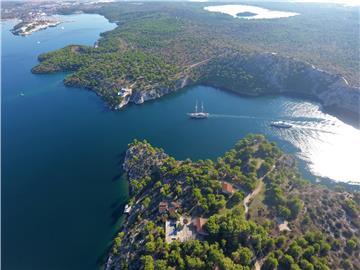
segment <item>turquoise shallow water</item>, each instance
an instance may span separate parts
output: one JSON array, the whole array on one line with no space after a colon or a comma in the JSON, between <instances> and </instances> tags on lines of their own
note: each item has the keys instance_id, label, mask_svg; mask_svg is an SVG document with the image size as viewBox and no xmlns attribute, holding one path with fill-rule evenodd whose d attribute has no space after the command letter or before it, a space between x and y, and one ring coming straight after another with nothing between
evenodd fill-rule
<instances>
[{"instance_id":1,"label":"turquoise shallow water","mask_svg":"<svg viewBox=\"0 0 360 270\"><path fill-rule=\"evenodd\" d=\"M132 105L121 111L109 111L95 94L84 90L63 87L63 74L43 75L32 75L29 70L37 62L36 58L39 53L62 47L69 44L93 44L102 32L112 29L114 25L97 15L64 16L69 22L25 38L10 35L11 22L2 23L2 241L2 257L3 269L51 269L99 269L101 257L104 253L116 230L127 194L127 183L120 178L122 155L128 143L135 138L146 139L156 146L162 147L177 158L215 158L234 145L237 140L249 133L263 133L271 140L277 142L282 149L296 155L304 175L313 180L319 175L341 181L360 181L360 175L355 164L360 145L360 131L345 124L338 119L323 112L317 103L286 97L272 97L246 98L212 88L200 86L187 89L156 101L150 101L141 106ZM212 117L203 121L194 121L187 118L186 113L192 110L196 100L202 100ZM280 130L269 127L269 123L275 120L288 120L294 124L294 129Z\"/></svg>"}]
</instances>

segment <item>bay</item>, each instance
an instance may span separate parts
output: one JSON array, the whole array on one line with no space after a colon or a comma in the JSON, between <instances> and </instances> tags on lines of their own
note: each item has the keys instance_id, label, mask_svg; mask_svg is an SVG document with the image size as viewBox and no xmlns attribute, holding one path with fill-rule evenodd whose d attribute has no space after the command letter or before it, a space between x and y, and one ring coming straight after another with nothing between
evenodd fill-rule
<instances>
[{"instance_id":1,"label":"bay","mask_svg":"<svg viewBox=\"0 0 360 270\"><path fill-rule=\"evenodd\" d=\"M37 62L38 54L72 44L92 45L99 37L99 33L113 29L115 25L98 15L83 15L60 16L67 22L57 27L38 32L28 37L13 36L9 31L15 22L2 22L2 82L2 235L3 247L2 261L4 269L101 269L101 261L119 225L124 203L128 197L127 184L121 177L121 162L128 143L135 139L145 139L179 159L215 159L233 146L237 140L249 133L262 133L280 146L282 150L294 154L297 158L304 176L314 181L323 177L341 181L360 182L360 173L356 166L360 144L360 134L359 130L324 112L318 103L289 97L267 96L247 98L206 86L196 86L139 106L131 105L122 111L109 111L99 97L90 91L65 87L62 82L65 74L39 75L30 74L30 70ZM192 111L196 100L204 102L205 108L210 114L209 120L195 121L188 118L185 113ZM295 126L287 131L270 127L270 122L285 119Z\"/></svg>"}]
</instances>

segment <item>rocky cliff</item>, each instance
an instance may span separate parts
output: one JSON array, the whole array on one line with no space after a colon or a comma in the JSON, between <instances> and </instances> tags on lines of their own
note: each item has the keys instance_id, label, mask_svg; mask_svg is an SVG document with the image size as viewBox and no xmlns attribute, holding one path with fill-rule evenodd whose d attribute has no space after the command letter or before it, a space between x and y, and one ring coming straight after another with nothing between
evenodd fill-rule
<instances>
[{"instance_id":1,"label":"rocky cliff","mask_svg":"<svg viewBox=\"0 0 360 270\"><path fill-rule=\"evenodd\" d=\"M347 82L343 76L331 74L316 67L310 64L293 59L279 56L273 53L266 53L253 56L244 61L244 68L257 79L257 77L268 85L266 86L275 92L284 93L291 93L291 92L308 95L310 97L318 99L326 108L334 108L355 113L359 116L360 96L360 88L351 86Z\"/></svg>"},{"instance_id":2,"label":"rocky cliff","mask_svg":"<svg viewBox=\"0 0 360 270\"><path fill-rule=\"evenodd\" d=\"M131 94L121 101L121 103L114 109L120 109L124 107L129 103L140 104L144 103L145 101L152 100L159 98L165 95L176 91L188 85L187 80L186 78L180 78L182 79L178 79L175 83L175 87L172 89L167 88L163 87L156 87L149 89L134 89Z\"/></svg>"},{"instance_id":3,"label":"rocky cliff","mask_svg":"<svg viewBox=\"0 0 360 270\"><path fill-rule=\"evenodd\" d=\"M151 147L147 142L140 143L136 143L131 144L126 152L125 159L123 164L123 168L130 182L134 180L138 180L142 179L147 176L149 176L156 171L169 156L160 149Z\"/></svg>"},{"instance_id":4,"label":"rocky cliff","mask_svg":"<svg viewBox=\"0 0 360 270\"><path fill-rule=\"evenodd\" d=\"M344 77L321 70L310 64L292 58L280 56L274 53L262 53L250 55L233 54L216 58L195 69L191 70L176 82L176 87L173 89L159 88L153 88L149 90L139 89L135 89L130 97L118 107L123 107L130 102L137 104L141 104L145 101L155 99L183 88L191 84L204 84L229 90L242 94L255 96L265 94L299 94L311 99L319 100L326 109L334 110L338 113L349 113L358 118L360 114L360 88L348 84ZM240 70L244 76L229 76L229 74L235 74ZM190 76L193 80L189 79Z\"/></svg>"},{"instance_id":5,"label":"rocky cliff","mask_svg":"<svg viewBox=\"0 0 360 270\"><path fill-rule=\"evenodd\" d=\"M264 94L299 94L306 97L320 101L326 109L331 109L339 113L350 113L359 119L360 101L360 88L348 84L344 77L321 70L308 63L291 58L280 56L274 53L264 53L248 55L243 55L238 53L220 57L211 61L204 66L199 68L200 76L200 82L209 85L233 91L242 94L250 95L254 96Z\"/></svg>"}]
</instances>

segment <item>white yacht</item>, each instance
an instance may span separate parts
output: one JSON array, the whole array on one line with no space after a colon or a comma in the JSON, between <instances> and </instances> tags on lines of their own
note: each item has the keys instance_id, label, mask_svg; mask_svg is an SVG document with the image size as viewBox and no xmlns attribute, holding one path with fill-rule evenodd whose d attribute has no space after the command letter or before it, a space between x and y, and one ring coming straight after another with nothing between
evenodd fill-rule
<instances>
[{"instance_id":1,"label":"white yacht","mask_svg":"<svg viewBox=\"0 0 360 270\"><path fill-rule=\"evenodd\" d=\"M274 122L271 122L271 126L273 127L282 128L291 128L293 125L284 121L278 121Z\"/></svg>"},{"instance_id":2,"label":"white yacht","mask_svg":"<svg viewBox=\"0 0 360 270\"><path fill-rule=\"evenodd\" d=\"M204 109L203 102L201 106L201 110L202 111L198 112L198 106L197 101L195 107L195 112L188 113L188 115L190 118L197 119L203 119L208 118L209 114L210 113L204 112Z\"/></svg>"}]
</instances>

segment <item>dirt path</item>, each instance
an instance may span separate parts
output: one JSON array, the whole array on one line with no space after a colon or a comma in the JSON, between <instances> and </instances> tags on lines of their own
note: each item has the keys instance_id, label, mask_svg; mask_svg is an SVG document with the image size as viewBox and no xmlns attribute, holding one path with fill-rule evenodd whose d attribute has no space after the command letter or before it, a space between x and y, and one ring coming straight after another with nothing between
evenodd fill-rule
<instances>
[{"instance_id":1,"label":"dirt path","mask_svg":"<svg viewBox=\"0 0 360 270\"><path fill-rule=\"evenodd\" d=\"M181 88L185 87L187 83L189 77L187 74L186 76L183 80L181 86Z\"/></svg>"},{"instance_id":2,"label":"dirt path","mask_svg":"<svg viewBox=\"0 0 360 270\"><path fill-rule=\"evenodd\" d=\"M243 203L245 208L245 215L247 215L249 209L249 205L252 198L258 194L261 190L264 184L263 181L264 178L273 171L276 167L274 164L271 169L264 175L259 179L259 182L253 192L246 196ZM283 158L283 156L281 156L277 161L277 162Z\"/></svg>"},{"instance_id":3,"label":"dirt path","mask_svg":"<svg viewBox=\"0 0 360 270\"><path fill-rule=\"evenodd\" d=\"M211 57L207 59L201 61L193 64L186 67L185 70L188 69L190 69L200 65L209 61L214 58L216 57L214 56L212 57Z\"/></svg>"},{"instance_id":4,"label":"dirt path","mask_svg":"<svg viewBox=\"0 0 360 270\"><path fill-rule=\"evenodd\" d=\"M271 169L265 174L260 178L259 177L259 182L257 186L254 191L250 194L246 196L244 200L245 214L247 214L249 209L248 210L249 204L251 199L259 193L264 184L263 181L264 178L272 172L273 172L276 167L276 165L273 165ZM275 164L277 163L284 158L284 155L282 155L276 160Z\"/></svg>"},{"instance_id":5,"label":"dirt path","mask_svg":"<svg viewBox=\"0 0 360 270\"><path fill-rule=\"evenodd\" d=\"M183 68L183 70L173 76L174 78L178 77L182 77L183 75L187 75L186 76L182 83L181 88L185 86L186 84L186 82L189 76L187 74L190 70L205 63L206 63L215 58L221 57L227 54L225 53L221 53L223 54L213 56L208 58L204 60L202 60L193 64L188 65Z\"/></svg>"},{"instance_id":6,"label":"dirt path","mask_svg":"<svg viewBox=\"0 0 360 270\"><path fill-rule=\"evenodd\" d=\"M263 179L261 179L256 187L253 192L246 196L243 203L245 208L245 216L248 213L250 200L259 193L262 188L264 184L262 180Z\"/></svg>"},{"instance_id":7,"label":"dirt path","mask_svg":"<svg viewBox=\"0 0 360 270\"><path fill-rule=\"evenodd\" d=\"M265 175L260 178L258 183L256 187L253 192L246 196L243 203L245 210L245 216L247 216L249 210L249 206L251 199L257 195L262 189L264 185L263 179L269 174L277 167L274 165ZM259 260L258 261L257 259L254 265L253 270L261 270L261 268L265 258ZM280 156L282 157L279 157L275 164L280 161L284 156Z\"/></svg>"},{"instance_id":8,"label":"dirt path","mask_svg":"<svg viewBox=\"0 0 360 270\"><path fill-rule=\"evenodd\" d=\"M254 265L254 270L261 270L261 265L259 260L257 260Z\"/></svg>"},{"instance_id":9,"label":"dirt path","mask_svg":"<svg viewBox=\"0 0 360 270\"><path fill-rule=\"evenodd\" d=\"M184 69L178 73L173 76L174 78L179 77L183 77L181 76L185 75L187 76L183 79L181 87L182 89L185 86L188 79L189 78L188 71L195 67L196 67L209 61L215 57L215 56L195 63L184 67Z\"/></svg>"}]
</instances>

